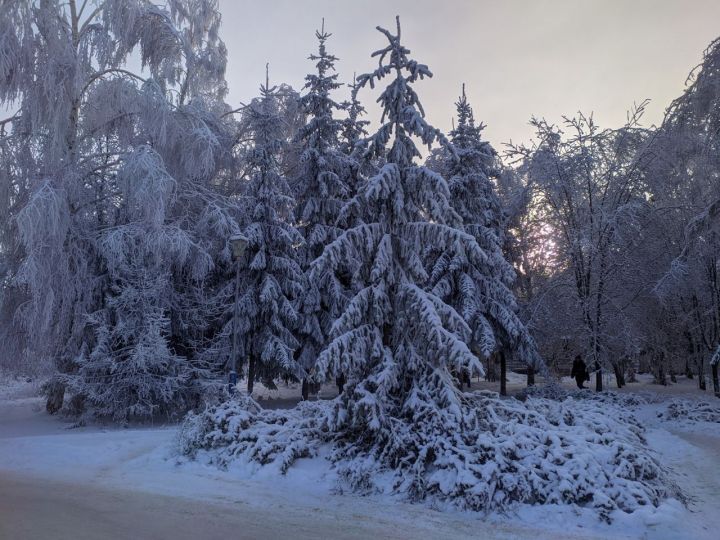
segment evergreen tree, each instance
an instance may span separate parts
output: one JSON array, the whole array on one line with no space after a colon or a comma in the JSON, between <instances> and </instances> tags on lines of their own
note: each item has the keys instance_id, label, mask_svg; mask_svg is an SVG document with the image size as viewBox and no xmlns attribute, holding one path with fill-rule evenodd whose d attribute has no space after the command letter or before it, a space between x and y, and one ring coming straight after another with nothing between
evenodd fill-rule
<instances>
[{"instance_id":1,"label":"evergreen tree","mask_svg":"<svg viewBox=\"0 0 720 540\"><path fill-rule=\"evenodd\" d=\"M317 54L311 54L310 59L316 62L317 72L307 75L305 87L307 93L300 98L300 108L307 116L307 122L299 131L297 138L302 143L302 152L300 156L300 174L296 180L297 190L297 224L306 241L302 253L302 266L306 270L312 261L321 255L326 245L334 241L340 232L337 223L340 210L349 193L349 188L345 181L356 169L351 159L339 150L338 135L342 127L342 121L334 118L334 113L342 108L329 94L340 87L334 65L337 58L327 52L326 42L331 35L324 30L324 20L321 30L316 32L319 45ZM330 274L325 274L329 279L323 282L307 280L300 307L300 340L302 344L298 352L297 360L303 371L303 398L308 399L308 390L306 377L326 342L331 324L338 315L342 306L339 302L343 297L343 285ZM333 289L336 294L320 294L324 290Z\"/></svg>"},{"instance_id":2,"label":"evergreen tree","mask_svg":"<svg viewBox=\"0 0 720 540\"><path fill-rule=\"evenodd\" d=\"M237 325L240 336L240 358L248 357L247 373L248 393L252 392L254 380L260 380L272 386L272 380L280 375L295 376L299 373L293 355L299 344L293 333L297 330L299 319L295 304L303 291L303 275L299 260L298 250L304 243L302 236L294 226L293 213L295 202L286 178L280 171L277 157L282 148L283 121L278 106L276 87L270 87L268 79L260 88L261 96L253 101L243 112L254 141L246 158L251 175L246 194L247 202L252 211L250 222L243 230L249 241L242 272Z\"/></svg>"},{"instance_id":3,"label":"evergreen tree","mask_svg":"<svg viewBox=\"0 0 720 540\"><path fill-rule=\"evenodd\" d=\"M360 76L358 83L363 88L391 75L393 79L378 99L383 108L382 125L369 141L368 154L386 162L377 175L367 180L348 207L355 210L357 225L343 233L314 264L310 279L320 279L324 272L338 271L349 261L357 262L352 271L354 293L344 313L333 325L331 343L321 355L316 368L319 377L347 373L348 386L336 404L331 426L346 437L345 452L369 452L382 462L399 466L422 467L423 455L443 456L446 451L429 438L430 432L446 433L462 422L464 406L449 371L467 369L481 373L483 368L467 346L471 336L470 328L452 307L423 287L429 277L420 255L422 246L444 247L469 264L484 268L487 257L472 236L460 230L460 218L450 205L450 194L446 181L439 175L413 162L420 155L411 137L417 137L427 146L438 140L447 144L440 132L428 124L412 84L432 74L428 67L409 58L409 50L401 44L399 18L397 36L380 27L390 44L373 55L379 57L379 67L372 73Z\"/></svg>"},{"instance_id":4,"label":"evergreen tree","mask_svg":"<svg viewBox=\"0 0 720 540\"><path fill-rule=\"evenodd\" d=\"M361 118L366 114L365 108L358 99L358 95L359 87L357 83L357 78L354 73L353 78L353 83L348 85L351 91L351 95L350 100L343 102L342 106L345 111L347 116L342 121L341 138L341 143L340 147L341 151L347 155L352 155L358 151L363 149L359 146L367 135L367 131L366 127L370 122Z\"/></svg>"},{"instance_id":5,"label":"evergreen tree","mask_svg":"<svg viewBox=\"0 0 720 540\"><path fill-rule=\"evenodd\" d=\"M445 150L444 154L447 164L447 169L441 172L448 180L453 206L462 218L466 231L479 239L483 236L483 229L488 230L501 239L502 235L502 211L491 180L498 176L500 167L496 153L489 142L482 140L483 123L476 125L472 108L468 102L463 84L462 94L456 103L457 117L457 125L449 134L455 152L451 153Z\"/></svg>"},{"instance_id":6,"label":"evergreen tree","mask_svg":"<svg viewBox=\"0 0 720 540\"><path fill-rule=\"evenodd\" d=\"M497 177L499 170L496 153L489 143L481 139L482 124L476 125L472 109L468 102L463 84L462 94L456 103L457 125L450 133L452 148L439 148L428 160L433 168L448 178L451 204L461 217L465 232L473 236L485 255L483 266L469 265L450 251L430 252L429 257L434 260L430 280L433 292L455 307L471 328L473 349L486 359L498 351L503 355L512 352L532 368L541 367L532 338L517 315L516 301L511 289L515 276L512 266L505 260L502 249L503 233L503 215L491 178Z\"/></svg>"}]
</instances>

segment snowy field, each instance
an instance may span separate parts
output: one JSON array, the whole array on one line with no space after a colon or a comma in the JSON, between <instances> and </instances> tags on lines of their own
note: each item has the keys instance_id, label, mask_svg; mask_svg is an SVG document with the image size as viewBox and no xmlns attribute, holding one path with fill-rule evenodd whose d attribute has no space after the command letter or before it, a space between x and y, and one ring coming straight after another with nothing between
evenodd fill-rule
<instances>
[{"instance_id":1,"label":"snowy field","mask_svg":"<svg viewBox=\"0 0 720 540\"><path fill-rule=\"evenodd\" d=\"M0 384L0 538L177 538L276 538L291 531L293 538L508 538L581 538L714 539L720 527L720 475L720 423L659 418L673 400L683 405L698 399L713 400L694 391L693 382L681 379L679 384L660 389L645 382L629 385L626 391L637 392L650 403L636 407L634 413L647 427L647 440L687 498L687 508L674 499L630 515L617 512L611 525L600 522L591 511L571 506L519 506L513 514L485 516L466 512L442 511L381 496L364 497L333 493L333 477L324 459L302 460L283 477L268 467L260 472L253 466L236 466L226 472L194 462L180 462L175 451L177 427L163 426L122 429L96 426L73 428L65 421L45 415L34 384L7 379ZM260 389L257 395L266 406L291 404L295 388L272 392Z\"/></svg>"}]
</instances>

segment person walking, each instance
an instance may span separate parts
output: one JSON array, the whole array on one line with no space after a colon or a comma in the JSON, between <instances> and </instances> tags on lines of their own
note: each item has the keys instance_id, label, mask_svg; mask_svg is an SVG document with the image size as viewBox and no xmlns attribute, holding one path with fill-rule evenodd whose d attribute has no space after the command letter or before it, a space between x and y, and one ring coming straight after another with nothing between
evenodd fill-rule
<instances>
[{"instance_id":1,"label":"person walking","mask_svg":"<svg viewBox=\"0 0 720 540\"><path fill-rule=\"evenodd\" d=\"M577 385L579 389L585 389L584 382L589 379L589 375L587 372L587 367L580 355L577 355L573 363L571 373L571 377L575 378Z\"/></svg>"}]
</instances>

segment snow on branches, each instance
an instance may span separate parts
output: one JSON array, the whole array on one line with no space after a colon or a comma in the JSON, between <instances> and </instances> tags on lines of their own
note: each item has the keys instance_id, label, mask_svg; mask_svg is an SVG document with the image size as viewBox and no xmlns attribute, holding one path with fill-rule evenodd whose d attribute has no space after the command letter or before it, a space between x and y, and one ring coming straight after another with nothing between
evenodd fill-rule
<instances>
[{"instance_id":1,"label":"snow on branches","mask_svg":"<svg viewBox=\"0 0 720 540\"><path fill-rule=\"evenodd\" d=\"M286 177L280 171L277 157L282 145L282 118L279 113L275 87L266 82L261 88L261 96L250 104L245 113L247 124L254 141L248 152L247 161L251 172L246 194L251 214L243 232L249 240L241 275L236 324L240 337L240 358L248 358L247 367L248 390L251 391L254 380L264 380L270 384L277 375L296 376L299 372L293 355L299 344L293 333L297 328L299 317L295 304L303 290L303 274L299 262L298 248L305 242L294 225L293 214L295 203Z\"/></svg>"},{"instance_id":2,"label":"snow on branches","mask_svg":"<svg viewBox=\"0 0 720 540\"><path fill-rule=\"evenodd\" d=\"M448 251L427 250L426 256L432 261L430 280L433 292L458 310L472 330L472 345L486 359L500 348L514 353L524 363L535 369L543 367L532 338L517 314L517 306L511 288L515 279L513 268L505 259L502 250L504 219L491 179L498 176L499 164L495 152L489 144L481 139L482 124L477 126L463 86L462 94L457 103L457 125L450 133L450 145L441 146L428 158L428 166L448 178L451 204L462 220L464 231L473 236L485 255L481 264L468 264Z\"/></svg>"},{"instance_id":3,"label":"snow on branches","mask_svg":"<svg viewBox=\"0 0 720 540\"><path fill-rule=\"evenodd\" d=\"M494 393L464 394L462 410L444 411L422 408L414 410L415 424L394 420L391 442L381 454L348 451L344 434L334 431L338 402L306 402L292 410L266 410L244 397L188 417L182 428L179 441L183 454L225 468L237 460L250 460L286 471L296 459L328 454L337 477L337 489L367 493L399 494L407 499L486 512L511 510L518 504L575 504L595 509L601 519L612 520L614 511L631 512L645 505L658 505L663 498L677 494L663 469L645 443L642 427L622 405L564 396L561 400L531 397L524 401L499 399ZM439 423L444 420L454 427L451 432Z\"/></svg>"},{"instance_id":4,"label":"snow on branches","mask_svg":"<svg viewBox=\"0 0 720 540\"><path fill-rule=\"evenodd\" d=\"M337 223L340 212L345 200L349 198L357 168L355 161L341 151L338 139L343 123L333 116L343 108L331 98L331 92L340 87L334 65L338 58L327 52L326 43L331 35L324 30L324 20L322 30L315 32L319 43L317 54L311 54L310 59L316 62L316 72L306 76L305 93L299 100L300 109L307 117L307 123L300 128L296 136L302 147L300 158L300 172L295 181L297 196L296 220L299 229L305 240L301 258L302 270L307 271L312 261L321 255L326 245L335 240L341 231ZM303 376L307 377L326 341L333 320L338 316L344 294L330 295L320 292L329 290L340 291L345 287L334 275L327 273L325 283L308 279L300 306L300 346L297 357Z\"/></svg>"},{"instance_id":5,"label":"snow on branches","mask_svg":"<svg viewBox=\"0 0 720 540\"><path fill-rule=\"evenodd\" d=\"M564 403L530 398L525 403L460 391L454 374L462 370L482 373L481 363L468 347L474 333L460 312L428 288L427 248L450 256L460 268L476 267L487 288L498 288L485 310L508 334L515 332L512 296L493 266L500 254L483 249L473 235L463 230L444 177L414 163L414 135L430 145L440 135L426 123L411 84L430 70L407 57L409 51L400 43L398 35L381 30L391 44L380 52L380 67L372 74L359 77L360 85L372 84L390 74L396 75L381 96L386 121L369 140L368 151L386 161L377 174L367 179L343 211L353 225L341 233L313 264L309 279L320 279L325 272L350 275L352 295L331 328L331 341L316 363L313 376L320 381L344 373L348 380L343 393L331 402L307 403L292 411L265 411L247 398L234 399L188 418L183 429L182 452L197 457L201 454L222 467L237 458L278 464L283 471L297 458L316 455L322 445L328 445L341 484L357 491L385 491L403 494L413 500L436 499L470 509L504 509L516 502L567 502L593 505L605 518L614 508L630 511L643 504L656 504L665 493L662 471L644 446L640 427L622 411L609 416L593 402Z\"/></svg>"}]
</instances>

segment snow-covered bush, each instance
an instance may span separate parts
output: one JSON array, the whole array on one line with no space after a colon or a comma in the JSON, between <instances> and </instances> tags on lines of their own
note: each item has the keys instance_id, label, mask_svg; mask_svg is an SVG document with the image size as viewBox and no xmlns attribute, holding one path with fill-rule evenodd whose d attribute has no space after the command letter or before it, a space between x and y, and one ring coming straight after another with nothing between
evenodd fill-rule
<instances>
[{"instance_id":1,"label":"snow-covered bush","mask_svg":"<svg viewBox=\"0 0 720 540\"><path fill-rule=\"evenodd\" d=\"M664 420L676 420L684 422L705 422L720 423L720 405L702 401L679 399L675 399L669 402L664 412L659 413L659 417Z\"/></svg>"},{"instance_id":2,"label":"snow-covered bush","mask_svg":"<svg viewBox=\"0 0 720 540\"><path fill-rule=\"evenodd\" d=\"M588 390L570 389L565 388L557 384L548 384L546 385L529 387L522 390L521 395L562 401L567 399L584 400L588 400L593 401L599 404L606 404L611 405L625 409L630 409L653 402L658 397L651 392L618 393L609 391L603 392L596 392Z\"/></svg>"},{"instance_id":3,"label":"snow-covered bush","mask_svg":"<svg viewBox=\"0 0 720 540\"><path fill-rule=\"evenodd\" d=\"M561 401L530 397L525 400L501 399L490 391L464 395L460 418L449 412L419 410L414 424L395 420L392 444L379 443L365 452L333 428L339 400L302 403L293 410L265 410L248 398L232 400L188 418L181 431L181 449L184 454L224 467L236 460L251 460L262 464L275 463L283 473L296 459L317 456L321 448L327 448L338 480L338 488L365 493L381 492L399 495L410 500L442 503L466 509L486 511L511 509L515 503L544 504L576 504L593 508L606 520L614 509L629 512L645 505L656 505L673 492L665 473L645 444L642 427L627 410L611 404L571 398Z\"/></svg>"},{"instance_id":4,"label":"snow-covered bush","mask_svg":"<svg viewBox=\"0 0 720 540\"><path fill-rule=\"evenodd\" d=\"M235 459L244 458L263 464L276 463L283 474L296 459L315 455L320 445L325 439L321 425L325 416L324 402L302 401L296 408L287 410L265 410L256 401L246 396L240 396L196 414L190 413L181 427L179 439L181 453L195 458L200 450L218 450L208 454L209 462L224 468Z\"/></svg>"}]
</instances>

